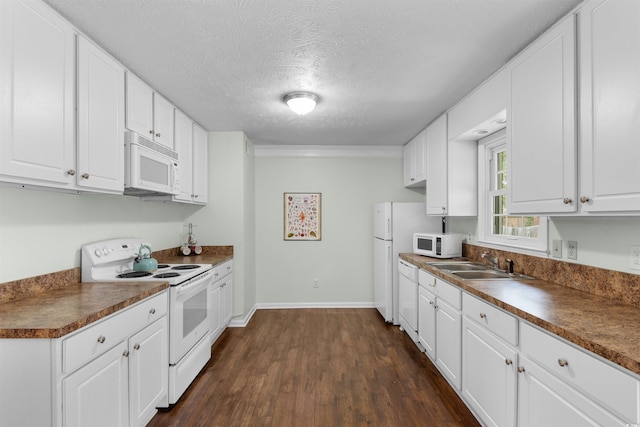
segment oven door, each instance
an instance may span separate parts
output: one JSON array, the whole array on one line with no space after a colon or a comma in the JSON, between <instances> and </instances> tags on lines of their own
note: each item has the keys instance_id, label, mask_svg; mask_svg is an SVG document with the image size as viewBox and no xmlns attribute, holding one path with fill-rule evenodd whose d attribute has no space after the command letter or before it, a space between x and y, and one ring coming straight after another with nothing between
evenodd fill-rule
<instances>
[{"instance_id":1,"label":"oven door","mask_svg":"<svg viewBox=\"0 0 640 427\"><path fill-rule=\"evenodd\" d=\"M208 292L208 285L213 281L213 271L210 270L185 283L170 288L170 332L169 336L170 350L169 364L176 365L196 343L209 333L210 315L207 302Z\"/></svg>"}]
</instances>

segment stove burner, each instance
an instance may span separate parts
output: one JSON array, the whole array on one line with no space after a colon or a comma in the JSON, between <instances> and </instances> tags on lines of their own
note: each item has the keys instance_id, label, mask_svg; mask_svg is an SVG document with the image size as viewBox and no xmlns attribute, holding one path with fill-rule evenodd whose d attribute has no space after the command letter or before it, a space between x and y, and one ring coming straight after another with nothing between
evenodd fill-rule
<instances>
[{"instance_id":1,"label":"stove burner","mask_svg":"<svg viewBox=\"0 0 640 427\"><path fill-rule=\"evenodd\" d=\"M199 265L178 265L171 268L173 270L189 270L196 269L200 267Z\"/></svg>"},{"instance_id":2,"label":"stove burner","mask_svg":"<svg viewBox=\"0 0 640 427\"><path fill-rule=\"evenodd\" d=\"M162 273L155 275L154 274L154 278L170 278L180 276L180 274L175 272L168 272L166 273Z\"/></svg>"},{"instance_id":3,"label":"stove burner","mask_svg":"<svg viewBox=\"0 0 640 427\"><path fill-rule=\"evenodd\" d=\"M117 275L116 277L119 278L138 278L150 276L153 274L149 272L137 271L133 271L135 272L130 272Z\"/></svg>"},{"instance_id":4,"label":"stove burner","mask_svg":"<svg viewBox=\"0 0 640 427\"><path fill-rule=\"evenodd\" d=\"M170 267L169 266L169 264L159 264L158 267L158 269L162 269Z\"/></svg>"}]
</instances>

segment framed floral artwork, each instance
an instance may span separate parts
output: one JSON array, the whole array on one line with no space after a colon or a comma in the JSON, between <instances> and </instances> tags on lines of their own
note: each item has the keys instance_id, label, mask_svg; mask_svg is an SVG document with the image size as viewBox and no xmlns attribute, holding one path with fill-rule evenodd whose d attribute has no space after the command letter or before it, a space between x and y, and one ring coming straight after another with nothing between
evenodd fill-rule
<instances>
[{"instance_id":1,"label":"framed floral artwork","mask_svg":"<svg viewBox=\"0 0 640 427\"><path fill-rule=\"evenodd\" d=\"M321 193L284 193L284 241L298 240L307 241L317 241L321 240Z\"/></svg>"}]
</instances>

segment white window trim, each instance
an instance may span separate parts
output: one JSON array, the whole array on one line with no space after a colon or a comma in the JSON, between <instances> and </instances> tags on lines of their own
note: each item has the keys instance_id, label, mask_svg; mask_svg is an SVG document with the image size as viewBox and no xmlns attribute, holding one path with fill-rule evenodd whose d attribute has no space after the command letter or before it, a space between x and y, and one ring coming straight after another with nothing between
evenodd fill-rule
<instances>
[{"instance_id":1,"label":"white window trim","mask_svg":"<svg viewBox=\"0 0 640 427\"><path fill-rule=\"evenodd\" d=\"M506 128L478 141L478 234L477 241L486 245L500 249L519 249L517 251L540 256L548 254L548 217L540 216L540 226L539 231L541 238L534 240L515 237L496 237L491 232L491 223L492 219L488 212L489 206L488 193L491 183L491 171L488 165L488 157L491 156L492 150L495 146L506 143Z\"/></svg>"}]
</instances>

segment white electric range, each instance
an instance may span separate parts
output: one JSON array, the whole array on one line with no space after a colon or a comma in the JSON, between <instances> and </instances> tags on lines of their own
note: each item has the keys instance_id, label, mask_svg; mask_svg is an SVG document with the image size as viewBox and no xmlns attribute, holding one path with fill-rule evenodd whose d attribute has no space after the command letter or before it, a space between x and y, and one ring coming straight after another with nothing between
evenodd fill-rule
<instances>
[{"instance_id":1,"label":"white electric range","mask_svg":"<svg viewBox=\"0 0 640 427\"><path fill-rule=\"evenodd\" d=\"M210 358L210 344L208 339L210 320L210 309L207 304L208 285L214 281L212 264L159 264L157 270L153 272L133 271L133 264L142 244L147 244L144 240L137 238L124 238L96 242L82 246L82 258L81 273L83 282L114 282L165 281L169 283L169 346L167 350L169 355L169 388L167 406L175 404Z\"/></svg>"}]
</instances>

